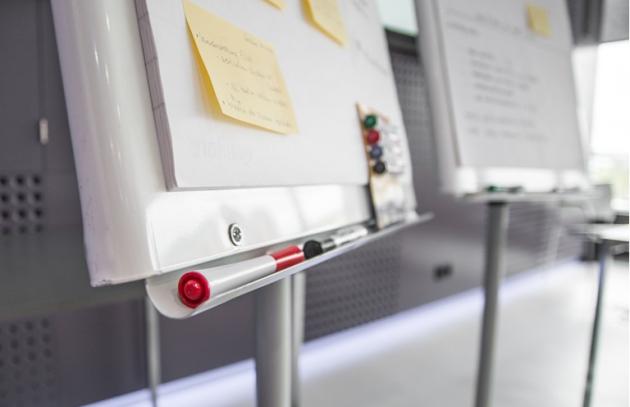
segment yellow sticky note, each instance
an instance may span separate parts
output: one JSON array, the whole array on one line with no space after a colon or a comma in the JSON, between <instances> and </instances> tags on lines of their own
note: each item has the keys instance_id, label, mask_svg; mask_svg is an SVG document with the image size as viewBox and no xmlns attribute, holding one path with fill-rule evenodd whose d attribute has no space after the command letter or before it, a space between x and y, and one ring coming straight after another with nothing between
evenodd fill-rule
<instances>
[{"instance_id":1,"label":"yellow sticky note","mask_svg":"<svg viewBox=\"0 0 630 407\"><path fill-rule=\"evenodd\" d=\"M223 114L232 118L279 133L288 134L297 132L297 125L291 101L279 67L275 53L271 45L197 6L188 0L183 0L186 20L195 44L211 83L220 109Z\"/></svg>"},{"instance_id":2,"label":"yellow sticky note","mask_svg":"<svg viewBox=\"0 0 630 407\"><path fill-rule=\"evenodd\" d=\"M284 0L267 0L265 1L276 7L279 9L283 9L285 6Z\"/></svg>"},{"instance_id":3,"label":"yellow sticky note","mask_svg":"<svg viewBox=\"0 0 630 407\"><path fill-rule=\"evenodd\" d=\"M548 14L547 9L536 5L528 4L527 7L528 24L531 30L536 33L543 36L547 37L551 36L551 28Z\"/></svg>"},{"instance_id":4,"label":"yellow sticky note","mask_svg":"<svg viewBox=\"0 0 630 407\"><path fill-rule=\"evenodd\" d=\"M334 40L343 45L346 41L346 30L337 0L304 0L308 14L315 26Z\"/></svg>"}]
</instances>

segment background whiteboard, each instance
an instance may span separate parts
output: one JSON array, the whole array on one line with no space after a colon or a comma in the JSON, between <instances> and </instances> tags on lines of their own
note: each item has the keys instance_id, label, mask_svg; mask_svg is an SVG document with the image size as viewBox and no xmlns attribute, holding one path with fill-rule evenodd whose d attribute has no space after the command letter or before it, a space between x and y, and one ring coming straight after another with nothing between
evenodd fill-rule
<instances>
[{"instance_id":1,"label":"background whiteboard","mask_svg":"<svg viewBox=\"0 0 630 407\"><path fill-rule=\"evenodd\" d=\"M367 165L356 108L358 102L377 110L401 126L402 121L383 30L376 5L373 1L338 1L349 38L345 46L337 44L307 21L303 1L287 0L284 10L279 10L262 0L194 0L195 4L271 44L274 48L295 111L299 132L292 135L281 135L230 120L212 112L202 80L200 68L194 57L192 40L188 33L181 1L165 0L138 0L138 12L152 101L167 181L172 188L220 188L285 186L323 184L367 184Z\"/></svg>"},{"instance_id":2,"label":"background whiteboard","mask_svg":"<svg viewBox=\"0 0 630 407\"><path fill-rule=\"evenodd\" d=\"M457 193L477 192L489 185L504 186L521 186L530 191L543 192L557 187L568 188L584 185L584 157L577 117L577 108L571 57L572 41L566 5L563 0L510 1L494 0L418 0L417 4L421 48L424 65L431 80L429 84L438 146L446 190ZM547 37L532 31L528 24L527 5L542 7L548 14L552 34Z\"/></svg>"}]
</instances>

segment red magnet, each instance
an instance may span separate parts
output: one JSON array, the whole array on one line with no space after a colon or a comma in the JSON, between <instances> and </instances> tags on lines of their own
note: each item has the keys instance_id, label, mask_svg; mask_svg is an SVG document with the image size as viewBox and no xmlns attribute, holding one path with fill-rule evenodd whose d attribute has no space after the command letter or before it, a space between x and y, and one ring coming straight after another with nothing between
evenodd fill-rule
<instances>
[{"instance_id":1,"label":"red magnet","mask_svg":"<svg viewBox=\"0 0 630 407\"><path fill-rule=\"evenodd\" d=\"M368 144L372 145L377 143L380 139L380 135L378 131L374 130L369 130L366 136L366 137Z\"/></svg>"},{"instance_id":2,"label":"red magnet","mask_svg":"<svg viewBox=\"0 0 630 407\"><path fill-rule=\"evenodd\" d=\"M179 297L183 304L191 308L195 308L210 298L210 287L206 278L199 272L191 271L193 272L188 272L181 276L178 285L178 289Z\"/></svg>"}]
</instances>

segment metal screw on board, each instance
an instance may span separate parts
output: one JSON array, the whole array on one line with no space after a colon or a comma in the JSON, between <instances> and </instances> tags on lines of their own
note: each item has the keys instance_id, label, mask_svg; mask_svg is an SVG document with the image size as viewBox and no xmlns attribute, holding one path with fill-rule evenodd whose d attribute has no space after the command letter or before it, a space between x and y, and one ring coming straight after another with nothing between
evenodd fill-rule
<instances>
[{"instance_id":1,"label":"metal screw on board","mask_svg":"<svg viewBox=\"0 0 630 407\"><path fill-rule=\"evenodd\" d=\"M243 232L239 225L234 223L229 226L228 232L231 243L236 246L240 245L242 241L243 237Z\"/></svg>"}]
</instances>

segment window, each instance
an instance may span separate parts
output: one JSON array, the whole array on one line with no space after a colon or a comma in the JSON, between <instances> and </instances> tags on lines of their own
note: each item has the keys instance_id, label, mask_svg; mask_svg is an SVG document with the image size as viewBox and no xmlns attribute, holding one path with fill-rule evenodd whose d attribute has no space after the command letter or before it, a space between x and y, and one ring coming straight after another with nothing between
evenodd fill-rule
<instances>
[{"instance_id":1,"label":"window","mask_svg":"<svg viewBox=\"0 0 630 407\"><path fill-rule=\"evenodd\" d=\"M601 44L598 49L598 55L596 71L592 127L590 143L591 155L589 169L593 182L613 184L613 208L617 210L628 211L629 207L628 196L628 161L630 153L630 44L628 40Z\"/></svg>"}]
</instances>

